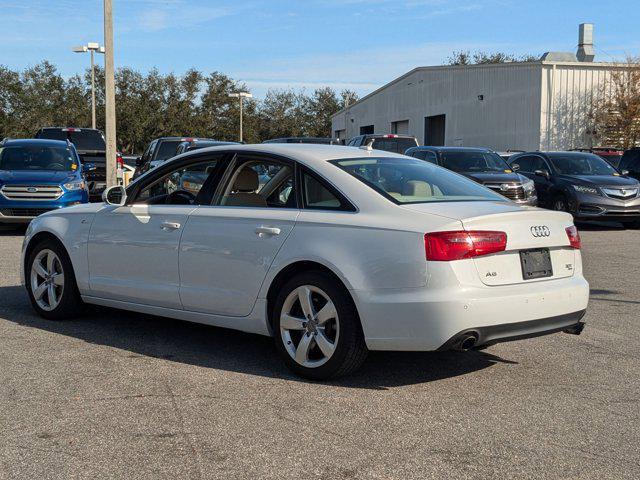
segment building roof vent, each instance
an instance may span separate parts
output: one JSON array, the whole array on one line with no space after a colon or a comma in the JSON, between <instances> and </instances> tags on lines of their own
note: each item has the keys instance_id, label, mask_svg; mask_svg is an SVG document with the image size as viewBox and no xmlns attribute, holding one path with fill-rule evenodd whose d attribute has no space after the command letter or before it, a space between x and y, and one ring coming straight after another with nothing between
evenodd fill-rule
<instances>
[{"instance_id":1,"label":"building roof vent","mask_svg":"<svg viewBox=\"0 0 640 480\"><path fill-rule=\"evenodd\" d=\"M557 62L577 62L578 60L575 54L571 52L546 52L541 56L540 60L544 61Z\"/></svg>"},{"instance_id":2,"label":"building roof vent","mask_svg":"<svg viewBox=\"0 0 640 480\"><path fill-rule=\"evenodd\" d=\"M595 55L593 44L593 24L589 23L583 23L579 25L579 42L576 57L581 62L593 62Z\"/></svg>"}]
</instances>

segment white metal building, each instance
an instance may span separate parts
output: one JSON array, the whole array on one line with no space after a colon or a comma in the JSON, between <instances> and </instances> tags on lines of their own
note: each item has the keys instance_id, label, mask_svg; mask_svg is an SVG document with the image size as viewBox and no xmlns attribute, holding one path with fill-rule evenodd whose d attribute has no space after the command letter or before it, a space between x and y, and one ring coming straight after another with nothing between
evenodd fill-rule
<instances>
[{"instance_id":1,"label":"white metal building","mask_svg":"<svg viewBox=\"0 0 640 480\"><path fill-rule=\"evenodd\" d=\"M587 44L585 44L584 23L581 27L580 48L577 55L572 53L547 53L537 62L480 65L419 67L396 79L335 114L332 118L332 132L335 137L348 139L363 133L402 133L416 136L421 145L480 146L496 149L549 150L589 147L598 142L592 136L589 112L594 98L603 94L610 74L614 69L625 68L624 64L602 63L592 62L591 40L592 26L586 25Z\"/></svg>"}]
</instances>

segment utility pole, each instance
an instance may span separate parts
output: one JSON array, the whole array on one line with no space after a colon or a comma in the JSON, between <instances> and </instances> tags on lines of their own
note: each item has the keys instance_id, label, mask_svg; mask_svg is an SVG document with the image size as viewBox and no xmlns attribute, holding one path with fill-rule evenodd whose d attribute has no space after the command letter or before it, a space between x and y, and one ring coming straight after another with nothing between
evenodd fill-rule
<instances>
[{"instance_id":1,"label":"utility pole","mask_svg":"<svg viewBox=\"0 0 640 480\"><path fill-rule=\"evenodd\" d=\"M242 142L243 140L243 98L252 98L252 94L247 92L239 92L237 93L232 93L228 96L234 98L239 98L239 111L240 115L239 134L239 141Z\"/></svg>"},{"instance_id":2,"label":"utility pole","mask_svg":"<svg viewBox=\"0 0 640 480\"><path fill-rule=\"evenodd\" d=\"M92 100L91 107L92 125L92 129L96 129L96 112L95 89L95 73L94 52L105 54L105 50L104 46L100 46L98 42L90 42L85 45L73 47L73 52L78 53L85 53L88 51L90 52L91 66L91 94Z\"/></svg>"},{"instance_id":3,"label":"utility pole","mask_svg":"<svg viewBox=\"0 0 640 480\"><path fill-rule=\"evenodd\" d=\"M115 103L114 55L113 28L112 0L104 0L104 31L105 53L105 118L106 152L106 179L107 187L117 185L116 168L116 126Z\"/></svg>"}]
</instances>

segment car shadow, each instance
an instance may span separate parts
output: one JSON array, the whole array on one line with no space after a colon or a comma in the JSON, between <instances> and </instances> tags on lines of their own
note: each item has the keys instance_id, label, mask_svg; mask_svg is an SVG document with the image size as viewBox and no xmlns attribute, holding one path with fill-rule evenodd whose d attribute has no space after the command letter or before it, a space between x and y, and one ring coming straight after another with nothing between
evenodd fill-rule
<instances>
[{"instance_id":1,"label":"car shadow","mask_svg":"<svg viewBox=\"0 0 640 480\"><path fill-rule=\"evenodd\" d=\"M220 328L165 318L100 307L89 307L87 313L78 319L63 321L50 321L41 318L33 311L24 288L18 286L0 287L0 321L8 321L26 327L42 330L83 340L89 343L107 346L123 350L132 361L149 357L203 367L269 377L281 378L298 382L307 382L289 371L279 357L272 338ZM371 352L363 366L354 374L326 382L324 384L351 388L383 390L388 388L435 381L467 374L487 368L498 363L516 363L482 351L464 352Z\"/></svg>"},{"instance_id":2,"label":"car shadow","mask_svg":"<svg viewBox=\"0 0 640 480\"><path fill-rule=\"evenodd\" d=\"M597 231L620 230L624 230L627 228L621 223L617 222L613 222L595 221L587 222L575 221L576 225L579 231Z\"/></svg>"}]
</instances>

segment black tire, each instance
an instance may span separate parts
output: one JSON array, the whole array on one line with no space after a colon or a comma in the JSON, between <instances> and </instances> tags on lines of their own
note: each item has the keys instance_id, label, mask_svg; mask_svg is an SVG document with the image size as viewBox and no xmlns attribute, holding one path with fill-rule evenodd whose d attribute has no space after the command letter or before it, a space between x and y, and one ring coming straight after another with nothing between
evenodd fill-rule
<instances>
[{"instance_id":1,"label":"black tire","mask_svg":"<svg viewBox=\"0 0 640 480\"><path fill-rule=\"evenodd\" d=\"M42 317L51 320L60 320L73 318L84 312L84 304L81 299L78 289L72 264L68 255L64 247L58 242L52 239L46 239L39 242L29 253L25 266L25 283L31 304L37 313ZM42 250L49 250L55 253L61 264L64 283L59 301L56 307L50 310L43 309L37 302L32 288L31 275L31 270L34 262Z\"/></svg>"},{"instance_id":2,"label":"black tire","mask_svg":"<svg viewBox=\"0 0 640 480\"><path fill-rule=\"evenodd\" d=\"M551 207L551 209L558 211L570 212L569 211L569 209L567 200L565 196L561 194L554 196Z\"/></svg>"},{"instance_id":3,"label":"black tire","mask_svg":"<svg viewBox=\"0 0 640 480\"><path fill-rule=\"evenodd\" d=\"M313 380L323 380L348 374L359 368L368 354L359 317L352 299L346 288L332 276L323 272L311 271L296 275L283 286L276 299L273 311L274 336L277 348L288 368L298 375ZM333 354L324 364L313 368L306 367L295 361L289 353L282 337L280 326L280 320L285 301L292 292L303 285L310 285L320 289L326 293L335 306L339 320L339 332Z\"/></svg>"}]
</instances>

